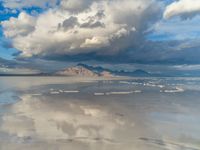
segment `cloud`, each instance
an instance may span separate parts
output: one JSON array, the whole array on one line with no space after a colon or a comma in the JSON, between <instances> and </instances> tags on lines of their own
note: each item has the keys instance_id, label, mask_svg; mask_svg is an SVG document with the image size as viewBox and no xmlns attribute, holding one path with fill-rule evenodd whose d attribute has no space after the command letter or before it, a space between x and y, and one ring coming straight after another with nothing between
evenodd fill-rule
<instances>
[{"instance_id":1,"label":"cloud","mask_svg":"<svg viewBox=\"0 0 200 150\"><path fill-rule=\"evenodd\" d=\"M29 15L24 12L21 12L18 17L19 18L10 18L10 20L9 21L5 21L3 22L3 26L7 28L4 28L4 33L6 37L15 38L17 36L26 36L32 32L34 31L35 27L35 18Z\"/></svg>"},{"instance_id":2,"label":"cloud","mask_svg":"<svg viewBox=\"0 0 200 150\"><path fill-rule=\"evenodd\" d=\"M180 21L180 19L176 18L168 20L163 20L159 21L155 24L153 28L154 32L148 35L149 36L151 36L151 39L160 40L180 40L192 39L196 39L200 38L200 33L199 26L198 24L200 20L200 16L196 16L196 17L192 19L188 19L183 21Z\"/></svg>"},{"instance_id":3,"label":"cloud","mask_svg":"<svg viewBox=\"0 0 200 150\"><path fill-rule=\"evenodd\" d=\"M11 11L17 9L17 12L20 12L18 16L1 22L4 34L9 43L5 43L8 48L15 48L20 52L16 54L17 59L24 60L31 62L32 59L44 59L48 61L54 60L71 61L76 62L93 60L110 63L159 63L166 64L170 63L174 64L187 63L199 63L199 44L199 32L198 24L200 17L198 16L192 19L182 21L178 18L167 20L168 19L175 16L179 16L183 19L193 17L199 13L199 2L196 0L180 0L174 2L170 1L163 3L158 0L80 0L62 0L58 3L54 0L48 0L40 1L32 0L28 1L4 0L3 5ZM34 7L44 8L41 12L35 15L23 8L32 9ZM163 14L161 10L165 4L169 4L166 8L164 15L165 20L161 19Z\"/></svg>"},{"instance_id":4,"label":"cloud","mask_svg":"<svg viewBox=\"0 0 200 150\"><path fill-rule=\"evenodd\" d=\"M42 73L38 70L34 70L26 68L13 68L1 67L1 64L0 66L0 74L6 74L7 76L7 74L11 75L12 74L16 75L17 74L22 75L26 75L31 74L29 75L36 74Z\"/></svg>"},{"instance_id":5,"label":"cloud","mask_svg":"<svg viewBox=\"0 0 200 150\"><path fill-rule=\"evenodd\" d=\"M72 17L67 18L69 19L64 20L64 21L61 26L60 23L58 27L60 28L64 28L63 29L67 30L74 27L76 25L78 25L78 21L76 17L70 16Z\"/></svg>"},{"instance_id":6,"label":"cloud","mask_svg":"<svg viewBox=\"0 0 200 150\"><path fill-rule=\"evenodd\" d=\"M62 0L60 4L63 9L66 9L71 12L79 12L84 10L90 7L90 5L96 0Z\"/></svg>"},{"instance_id":7,"label":"cloud","mask_svg":"<svg viewBox=\"0 0 200 150\"><path fill-rule=\"evenodd\" d=\"M183 18L190 18L200 13L200 1L198 0L178 0L180 1L176 1L167 6L163 16L166 19L168 19L175 16L179 16Z\"/></svg>"},{"instance_id":8,"label":"cloud","mask_svg":"<svg viewBox=\"0 0 200 150\"><path fill-rule=\"evenodd\" d=\"M7 60L0 57L0 67L13 67L17 64L15 62L11 60Z\"/></svg>"},{"instance_id":9,"label":"cloud","mask_svg":"<svg viewBox=\"0 0 200 150\"><path fill-rule=\"evenodd\" d=\"M29 67L31 66L27 67L23 62L19 62L14 60L7 60L0 57L0 72L1 76L3 74L22 74L20 75L27 74L38 74L42 72L37 68Z\"/></svg>"},{"instance_id":10,"label":"cloud","mask_svg":"<svg viewBox=\"0 0 200 150\"><path fill-rule=\"evenodd\" d=\"M12 9L17 9L28 8L33 6L34 7L39 7L43 8L52 7L56 5L58 0L3 0L3 3L4 7Z\"/></svg>"},{"instance_id":11,"label":"cloud","mask_svg":"<svg viewBox=\"0 0 200 150\"><path fill-rule=\"evenodd\" d=\"M18 49L21 52L20 57L41 57L63 55L74 55L92 53L99 55L112 55L135 47L144 40L145 32L149 27L152 24L158 19L160 10L160 3L153 0L117 0L107 1L108 0L97 1L93 0L81 1L62 0L59 6L49 9L43 13L34 17L22 11L17 18L11 18L8 20L1 23L4 29L4 33L6 37L12 40L14 48Z\"/></svg>"},{"instance_id":12,"label":"cloud","mask_svg":"<svg viewBox=\"0 0 200 150\"><path fill-rule=\"evenodd\" d=\"M38 97L29 95L20 96L21 101L13 105L11 111L16 114L15 116L6 114L2 117L2 124L0 127L0 131L3 131L18 138L23 138L30 137L36 141L40 141L47 142L53 140L64 140L79 141L84 143L88 143L88 141L95 141L95 139L108 143L113 142L117 131L122 130L124 125L127 127L131 127L132 122L128 120L118 116L114 114L116 112L109 112L108 108L103 108L99 105L92 105L88 103L84 104L81 100L73 99L77 102L68 101L64 101L64 97L60 97L60 103L56 104L53 99L56 98L50 95ZM127 130L124 131L127 132Z\"/></svg>"}]
</instances>

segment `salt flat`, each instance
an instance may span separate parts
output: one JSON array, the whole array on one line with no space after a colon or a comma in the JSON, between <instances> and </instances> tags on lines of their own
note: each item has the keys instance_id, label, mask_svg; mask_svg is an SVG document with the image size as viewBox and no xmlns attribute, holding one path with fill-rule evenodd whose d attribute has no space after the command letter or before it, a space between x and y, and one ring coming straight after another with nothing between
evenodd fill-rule
<instances>
[{"instance_id":1,"label":"salt flat","mask_svg":"<svg viewBox=\"0 0 200 150\"><path fill-rule=\"evenodd\" d=\"M45 78L41 77L5 78L0 78L0 136L0 150L16 150L21 149L42 150L46 149L51 150L57 149L62 150L70 149L77 150L135 150L161 150L165 149L170 150L200 150L200 117L200 103L199 99L200 93L200 78L139 78L97 79L85 79L62 77L52 77Z\"/></svg>"}]
</instances>

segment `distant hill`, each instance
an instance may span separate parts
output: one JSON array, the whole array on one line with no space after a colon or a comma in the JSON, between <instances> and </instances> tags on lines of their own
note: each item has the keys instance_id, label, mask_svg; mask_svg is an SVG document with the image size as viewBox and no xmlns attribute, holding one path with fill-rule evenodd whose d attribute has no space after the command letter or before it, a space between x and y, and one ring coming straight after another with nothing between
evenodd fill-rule
<instances>
[{"instance_id":1,"label":"distant hill","mask_svg":"<svg viewBox=\"0 0 200 150\"><path fill-rule=\"evenodd\" d=\"M153 74L148 72L144 70L139 69L134 71L117 70L113 70L105 68L98 66L93 66L81 63L80 63L75 66L70 67L56 72L48 73L30 74L0 74L0 76L56 76L71 76L88 77L109 77L122 76L139 77L164 77L168 76L169 77L171 75L157 74Z\"/></svg>"},{"instance_id":2,"label":"distant hill","mask_svg":"<svg viewBox=\"0 0 200 150\"><path fill-rule=\"evenodd\" d=\"M96 77L99 75L86 68L80 66L76 66L74 67L67 68L63 70L56 73L56 75L71 76L83 76Z\"/></svg>"},{"instance_id":3,"label":"distant hill","mask_svg":"<svg viewBox=\"0 0 200 150\"><path fill-rule=\"evenodd\" d=\"M93 71L91 68L86 67L82 65L78 65L73 67L72 67L64 69L64 70L56 72L55 74L57 75L66 76L73 76L88 77L113 77L113 75L109 72L104 70L103 72L103 70L100 72Z\"/></svg>"},{"instance_id":4,"label":"distant hill","mask_svg":"<svg viewBox=\"0 0 200 150\"><path fill-rule=\"evenodd\" d=\"M132 71L134 72L129 72L121 71L120 70L119 75L129 76L142 77L148 77L153 76L153 75L143 70L137 69L139 70Z\"/></svg>"},{"instance_id":5,"label":"distant hill","mask_svg":"<svg viewBox=\"0 0 200 150\"><path fill-rule=\"evenodd\" d=\"M118 70L114 70L106 68L99 66L94 66L81 63L80 63L75 66L70 67L56 72L44 72L33 74L26 74L22 72L20 72L15 74L7 73L3 73L5 72L0 73L0 77L3 76L56 76L71 76L90 77L113 77L120 76L139 77L200 77L200 71L198 70L189 70L180 72L180 71L173 72L169 73L150 73L144 70L140 69L139 69L132 71ZM9 63L0 65L3 67L7 66L10 63L11 66L13 64L9 62ZM1 57L0 59L0 63L2 61Z\"/></svg>"},{"instance_id":6,"label":"distant hill","mask_svg":"<svg viewBox=\"0 0 200 150\"><path fill-rule=\"evenodd\" d=\"M100 73L105 71L110 73L111 74L118 76L128 76L143 77L149 77L154 75L142 70L139 69L131 72L129 72L122 70L118 71L105 68L98 66L96 67L80 63L76 66L81 66L90 70L96 73Z\"/></svg>"},{"instance_id":7,"label":"distant hill","mask_svg":"<svg viewBox=\"0 0 200 150\"><path fill-rule=\"evenodd\" d=\"M88 65L82 63L78 63L80 64L77 64L77 66L80 66L88 69L93 71L97 73L100 73L104 71L110 72L114 72L112 70L108 69L98 66L97 67Z\"/></svg>"}]
</instances>

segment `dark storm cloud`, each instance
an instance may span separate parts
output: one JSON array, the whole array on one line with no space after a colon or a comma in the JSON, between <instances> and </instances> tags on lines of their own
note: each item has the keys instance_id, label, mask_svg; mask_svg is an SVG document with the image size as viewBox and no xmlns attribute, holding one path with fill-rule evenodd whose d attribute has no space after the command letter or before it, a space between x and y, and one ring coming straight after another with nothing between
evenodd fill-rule
<instances>
[{"instance_id":1,"label":"dark storm cloud","mask_svg":"<svg viewBox=\"0 0 200 150\"><path fill-rule=\"evenodd\" d=\"M95 61L104 62L112 64L126 64L132 63L132 64L136 63L143 64L149 64L153 65L158 64L164 65L189 64L199 64L200 62L200 45L196 44L197 45L194 45L194 41L186 42L188 41L182 41L156 42L148 41L139 46L133 47L131 47L125 51L117 53L118 54L107 54L99 53L92 52L83 54L67 55L57 55L51 56L53 55L42 57L45 59L50 60L61 61L65 62L66 61L73 62L88 61L92 60ZM189 43L184 45L183 44L183 43Z\"/></svg>"}]
</instances>

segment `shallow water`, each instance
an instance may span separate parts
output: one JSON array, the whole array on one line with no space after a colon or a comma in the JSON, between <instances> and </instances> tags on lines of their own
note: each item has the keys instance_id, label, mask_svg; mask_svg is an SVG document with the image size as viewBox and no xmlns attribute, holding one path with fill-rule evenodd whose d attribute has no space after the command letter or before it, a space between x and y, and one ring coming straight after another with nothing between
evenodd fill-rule
<instances>
[{"instance_id":1,"label":"shallow water","mask_svg":"<svg viewBox=\"0 0 200 150\"><path fill-rule=\"evenodd\" d=\"M7 150L64 150L68 149L73 150L152 150L200 150L200 78L143 78L121 79L106 80L60 77L4 77L0 79L0 150Z\"/></svg>"}]
</instances>

